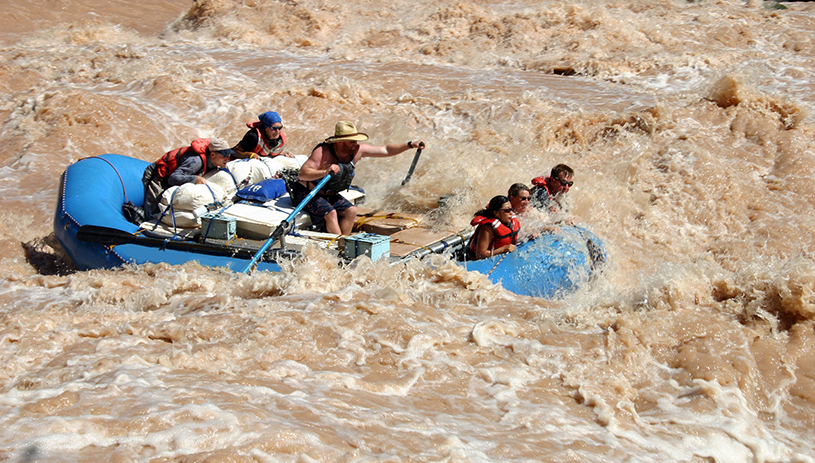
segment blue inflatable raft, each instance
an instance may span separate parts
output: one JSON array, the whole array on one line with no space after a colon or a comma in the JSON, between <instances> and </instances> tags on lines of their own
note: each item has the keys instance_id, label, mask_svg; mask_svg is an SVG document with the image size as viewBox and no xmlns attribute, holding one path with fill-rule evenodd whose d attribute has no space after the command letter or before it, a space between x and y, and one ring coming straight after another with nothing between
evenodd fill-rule
<instances>
[{"instance_id":1,"label":"blue inflatable raft","mask_svg":"<svg viewBox=\"0 0 815 463\"><path fill-rule=\"evenodd\" d=\"M54 223L55 235L66 252L80 270L113 268L128 264L160 263L179 264L195 261L205 266L222 267L242 272L263 242L255 241L253 246L243 246L209 240L189 241L173 238L146 236L141 228L125 219L122 206L129 202L136 206L142 206L144 193L141 178L147 162L122 155L107 154L83 159L69 166L63 174ZM516 294L557 299L588 283L605 261L603 244L593 233L578 227L564 227L560 233L544 235L532 241L520 244L515 252L477 261L460 262L467 270L480 272ZM417 252L404 257L390 259L395 262L428 254L451 252L461 254L467 244L465 235L457 233L431 244L417 246ZM293 251L273 250L267 252L257 265L257 270L276 272L281 269L276 261L281 255L291 257Z\"/></svg>"},{"instance_id":2,"label":"blue inflatable raft","mask_svg":"<svg viewBox=\"0 0 815 463\"><path fill-rule=\"evenodd\" d=\"M587 283L602 267L606 259L602 241L592 233L580 227L562 227L560 233L543 235L534 240L519 245L516 251L481 260L462 262L468 270L477 271L488 276L492 282L501 283L506 290L519 294L550 299L560 298L573 292Z\"/></svg>"},{"instance_id":3,"label":"blue inflatable raft","mask_svg":"<svg viewBox=\"0 0 815 463\"><path fill-rule=\"evenodd\" d=\"M107 154L83 159L67 167L61 178L61 188L56 209L54 227L56 238L69 256L80 270L117 267L127 264L160 263L181 264L194 260L205 266L229 268L240 272L247 264L253 255L252 250L241 250L213 244L204 244L180 240L151 237L137 234L141 228L125 219L122 209L123 204L130 202L140 207L144 200L144 189L141 178L148 163L134 158L113 154ZM260 261L257 270L279 271L280 267L273 261Z\"/></svg>"}]
</instances>

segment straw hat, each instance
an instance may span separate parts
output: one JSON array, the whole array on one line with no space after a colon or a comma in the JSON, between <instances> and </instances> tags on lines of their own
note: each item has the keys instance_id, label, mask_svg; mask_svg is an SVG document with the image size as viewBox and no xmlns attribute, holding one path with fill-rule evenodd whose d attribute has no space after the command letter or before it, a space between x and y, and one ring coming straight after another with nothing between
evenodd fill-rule
<instances>
[{"instance_id":1,"label":"straw hat","mask_svg":"<svg viewBox=\"0 0 815 463\"><path fill-rule=\"evenodd\" d=\"M367 134L358 132L354 124L348 121L338 121L335 127L335 135L326 139L325 143L333 143L343 141L363 141L369 138Z\"/></svg>"}]
</instances>

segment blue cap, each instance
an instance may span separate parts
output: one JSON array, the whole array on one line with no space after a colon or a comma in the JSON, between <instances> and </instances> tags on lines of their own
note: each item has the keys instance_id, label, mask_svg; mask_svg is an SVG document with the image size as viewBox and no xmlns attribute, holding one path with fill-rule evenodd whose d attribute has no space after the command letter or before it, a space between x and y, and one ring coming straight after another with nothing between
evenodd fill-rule
<instances>
[{"instance_id":1,"label":"blue cap","mask_svg":"<svg viewBox=\"0 0 815 463\"><path fill-rule=\"evenodd\" d=\"M278 113L273 111L269 111L257 116L262 124L267 127L272 125L274 123L282 123L282 119Z\"/></svg>"}]
</instances>

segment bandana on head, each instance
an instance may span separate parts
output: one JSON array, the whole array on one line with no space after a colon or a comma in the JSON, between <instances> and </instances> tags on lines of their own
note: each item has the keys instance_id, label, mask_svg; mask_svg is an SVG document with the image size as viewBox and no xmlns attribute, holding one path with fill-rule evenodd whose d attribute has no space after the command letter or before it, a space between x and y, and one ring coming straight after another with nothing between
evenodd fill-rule
<instances>
[{"instance_id":1,"label":"bandana on head","mask_svg":"<svg viewBox=\"0 0 815 463\"><path fill-rule=\"evenodd\" d=\"M268 127L275 123L282 123L282 119L278 113L273 111L268 111L258 116L259 120L264 126Z\"/></svg>"}]
</instances>

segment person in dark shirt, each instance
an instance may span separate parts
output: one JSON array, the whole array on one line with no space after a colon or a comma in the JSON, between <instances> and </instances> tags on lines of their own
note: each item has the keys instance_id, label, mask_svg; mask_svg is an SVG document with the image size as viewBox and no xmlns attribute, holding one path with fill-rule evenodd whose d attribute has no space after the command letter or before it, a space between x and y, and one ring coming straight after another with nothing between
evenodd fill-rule
<instances>
[{"instance_id":1,"label":"person in dark shirt","mask_svg":"<svg viewBox=\"0 0 815 463\"><path fill-rule=\"evenodd\" d=\"M278 113L273 111L268 111L258 116L258 121L246 124L250 128L239 143L233 148L236 158L248 158L271 157L281 156L288 157L294 157L294 154L284 149L286 142L286 135L283 131L283 127L282 119Z\"/></svg>"},{"instance_id":2,"label":"person in dark shirt","mask_svg":"<svg viewBox=\"0 0 815 463\"><path fill-rule=\"evenodd\" d=\"M142 180L145 188L144 211L147 218L152 218L158 211L159 199L164 190L172 186L182 185L187 183L206 184L206 179L202 176L205 172L225 167L227 162L232 159L234 152L225 140L218 138L212 139L200 138L192 141L190 146L175 149L166 153L158 160L147 167L144 172Z\"/></svg>"},{"instance_id":3,"label":"person in dark shirt","mask_svg":"<svg viewBox=\"0 0 815 463\"><path fill-rule=\"evenodd\" d=\"M299 180L293 184L291 197L295 204L299 204L325 175L333 175L331 180L304 209L310 216L313 223L323 226L328 233L350 235L356 220L356 207L338 193L349 187L354 177L354 170L357 163L362 157L387 157L394 156L413 148L424 148L424 141L388 144L379 146L359 142L368 140L368 135L358 131L351 121L338 121L335 126L335 135L327 138L314 148L310 156L299 171Z\"/></svg>"}]
</instances>

